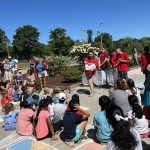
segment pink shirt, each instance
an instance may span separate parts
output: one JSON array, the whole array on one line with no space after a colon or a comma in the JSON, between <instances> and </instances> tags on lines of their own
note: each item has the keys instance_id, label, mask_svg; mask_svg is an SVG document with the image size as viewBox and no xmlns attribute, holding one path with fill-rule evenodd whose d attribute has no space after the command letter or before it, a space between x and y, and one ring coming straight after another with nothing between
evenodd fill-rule
<instances>
[{"instance_id":1,"label":"pink shirt","mask_svg":"<svg viewBox=\"0 0 150 150\"><path fill-rule=\"evenodd\" d=\"M36 137L38 138L42 138L48 135L49 133L49 131L47 123L47 118L50 117L50 113L46 110L41 110L41 112L39 114L38 121L36 127ZM35 118L36 116L36 112L34 116Z\"/></svg>"},{"instance_id":2,"label":"pink shirt","mask_svg":"<svg viewBox=\"0 0 150 150\"><path fill-rule=\"evenodd\" d=\"M18 115L17 120L16 130L18 134L23 135L24 135L28 136L33 134L33 126L31 122L32 118L33 118L34 114L33 110L28 108L24 108L26 109L21 109Z\"/></svg>"}]
</instances>

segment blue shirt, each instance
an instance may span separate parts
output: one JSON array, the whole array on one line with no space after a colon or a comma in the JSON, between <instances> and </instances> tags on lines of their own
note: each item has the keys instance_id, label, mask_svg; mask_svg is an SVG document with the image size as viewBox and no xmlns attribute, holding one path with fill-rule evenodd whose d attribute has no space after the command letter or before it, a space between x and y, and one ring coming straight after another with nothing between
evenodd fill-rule
<instances>
[{"instance_id":1,"label":"blue shirt","mask_svg":"<svg viewBox=\"0 0 150 150\"><path fill-rule=\"evenodd\" d=\"M111 126L108 122L106 118L105 113L104 111L100 111L102 112L97 112L94 116L94 122L93 122L95 127L97 128L96 136L99 141L104 142L108 142L111 138L111 134L113 130Z\"/></svg>"},{"instance_id":2,"label":"blue shirt","mask_svg":"<svg viewBox=\"0 0 150 150\"><path fill-rule=\"evenodd\" d=\"M3 127L4 127L6 131L13 130L17 129L16 128L16 120L17 112L13 111L10 115L4 115L3 114L2 119L4 119L4 123Z\"/></svg>"},{"instance_id":3,"label":"blue shirt","mask_svg":"<svg viewBox=\"0 0 150 150\"><path fill-rule=\"evenodd\" d=\"M36 64L36 69L38 73L40 73L44 71L44 67L42 59L41 61L38 61L40 62Z\"/></svg>"},{"instance_id":4,"label":"blue shirt","mask_svg":"<svg viewBox=\"0 0 150 150\"><path fill-rule=\"evenodd\" d=\"M19 100L20 95L21 95L19 91L17 90L15 90L13 94L13 97L14 101L15 101Z\"/></svg>"},{"instance_id":5,"label":"blue shirt","mask_svg":"<svg viewBox=\"0 0 150 150\"><path fill-rule=\"evenodd\" d=\"M11 67L14 67L16 63L17 62L13 60L12 59L9 63Z\"/></svg>"}]
</instances>

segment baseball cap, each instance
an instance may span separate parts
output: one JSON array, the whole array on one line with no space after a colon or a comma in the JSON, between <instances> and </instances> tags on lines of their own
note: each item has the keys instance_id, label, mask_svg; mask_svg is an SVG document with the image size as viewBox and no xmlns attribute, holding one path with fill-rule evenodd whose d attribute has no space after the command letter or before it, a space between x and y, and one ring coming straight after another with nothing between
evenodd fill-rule
<instances>
[{"instance_id":1,"label":"baseball cap","mask_svg":"<svg viewBox=\"0 0 150 150\"><path fill-rule=\"evenodd\" d=\"M64 100L62 101L66 100L66 94L64 93L59 93L58 95L58 99L60 100Z\"/></svg>"}]
</instances>

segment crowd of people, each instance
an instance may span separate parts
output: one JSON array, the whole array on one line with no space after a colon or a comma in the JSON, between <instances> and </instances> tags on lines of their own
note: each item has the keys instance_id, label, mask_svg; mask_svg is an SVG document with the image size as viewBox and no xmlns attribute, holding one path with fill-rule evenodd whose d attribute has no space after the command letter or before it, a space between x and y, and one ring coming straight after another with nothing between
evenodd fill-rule
<instances>
[{"instance_id":1,"label":"crowd of people","mask_svg":"<svg viewBox=\"0 0 150 150\"><path fill-rule=\"evenodd\" d=\"M78 94L73 94L69 100L67 94L63 89L58 88L54 88L51 94L49 87L45 87L47 74L48 62L37 57L33 57L29 62L30 67L25 78L24 79L20 71L17 67L18 62L16 58L2 62L4 70L1 70L1 74L4 84L0 86L2 97L1 102L4 122L3 127L5 131L14 130L21 136L29 136L34 135L38 141L46 138L50 138L53 140L58 140L58 132L62 132L64 139L64 141L68 146L73 147L75 143L82 139L87 138L87 134L86 128L90 114L88 111L83 109L80 105L80 98ZM107 150L142 150L142 146L141 139L149 137L150 111L150 77L149 48L144 48L145 53L142 54L140 58L142 66L142 70L145 75L145 86L143 99L141 96L139 89L135 85L134 81L128 78L128 64L129 59L128 55L120 50L119 48L114 51L111 51L110 64L111 68L116 68L118 71L118 79L114 85L113 88L109 89L109 96L103 95L99 97L99 103L101 111L95 113L93 120L93 124L95 128L95 135L99 143L107 143ZM108 56L103 47L98 55L99 59L94 58L94 52L89 50L88 57L84 59L85 65L85 70L90 87L91 94L94 94L94 88L92 79L97 67L98 67L105 71L107 70L106 63L108 60ZM40 84L36 84L36 75L42 80ZM19 101L19 110L15 109L14 103Z\"/></svg>"},{"instance_id":2,"label":"crowd of people","mask_svg":"<svg viewBox=\"0 0 150 150\"><path fill-rule=\"evenodd\" d=\"M86 78L88 82L90 89L90 96L91 96L95 94L93 83L94 75L95 77L96 70L100 70L101 72L105 72L105 75L101 74L101 79L99 80L103 80L103 76L106 75L106 85L110 84L109 83L108 81L109 77L112 78L113 78L114 75L114 83L118 79L127 79L128 77L128 72L129 68L128 65L131 60L128 55L128 54L124 52L119 48L113 49L108 52L102 47L100 47L99 50L100 50L98 54L94 54L96 53L92 50L89 50L87 57L84 59L85 67L85 72ZM145 46L144 49L144 53L140 55L139 60L137 56L137 51L135 48L132 50L133 58L132 58L134 63L136 66L139 65L139 61L141 65L141 70L145 76L145 80L148 74L147 69L148 64L150 64L150 59L149 46ZM116 77L115 75L117 74L117 78L115 78Z\"/></svg>"}]
</instances>

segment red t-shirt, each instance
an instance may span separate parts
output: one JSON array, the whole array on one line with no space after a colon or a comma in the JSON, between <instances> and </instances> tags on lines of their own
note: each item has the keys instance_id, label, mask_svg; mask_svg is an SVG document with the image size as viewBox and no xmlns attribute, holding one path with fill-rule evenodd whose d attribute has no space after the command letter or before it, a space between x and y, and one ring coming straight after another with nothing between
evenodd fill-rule
<instances>
[{"instance_id":1,"label":"red t-shirt","mask_svg":"<svg viewBox=\"0 0 150 150\"><path fill-rule=\"evenodd\" d=\"M78 115L83 115L83 113L78 110L76 113ZM68 105L66 109L67 110L69 111L70 110Z\"/></svg>"},{"instance_id":2,"label":"red t-shirt","mask_svg":"<svg viewBox=\"0 0 150 150\"><path fill-rule=\"evenodd\" d=\"M43 63L45 69L48 69L48 61L46 59Z\"/></svg>"},{"instance_id":3,"label":"red t-shirt","mask_svg":"<svg viewBox=\"0 0 150 150\"><path fill-rule=\"evenodd\" d=\"M1 100L1 105L3 106L7 103L11 102L11 99L8 97L3 97Z\"/></svg>"},{"instance_id":4,"label":"red t-shirt","mask_svg":"<svg viewBox=\"0 0 150 150\"><path fill-rule=\"evenodd\" d=\"M120 62L117 67L118 71L128 71L128 67L127 63ZM125 60L129 60L129 59L128 55L124 52L122 52L122 53L117 55L116 57L117 59L116 58L117 62L119 59Z\"/></svg>"},{"instance_id":5,"label":"red t-shirt","mask_svg":"<svg viewBox=\"0 0 150 150\"><path fill-rule=\"evenodd\" d=\"M150 65L150 54L143 53L140 57L140 60L142 64L142 67L143 71L146 70L146 69L148 65L149 63Z\"/></svg>"},{"instance_id":6,"label":"red t-shirt","mask_svg":"<svg viewBox=\"0 0 150 150\"><path fill-rule=\"evenodd\" d=\"M94 58L90 60L86 57L84 60L85 64L87 63L88 65L88 63L93 64L95 64L96 68L98 66L98 62L97 59ZM85 70L85 73L88 74L94 74L95 73L95 69L94 71L89 70Z\"/></svg>"},{"instance_id":7,"label":"red t-shirt","mask_svg":"<svg viewBox=\"0 0 150 150\"><path fill-rule=\"evenodd\" d=\"M117 55L114 55L110 56L110 63L112 67L116 66L117 65L116 56Z\"/></svg>"},{"instance_id":8,"label":"red t-shirt","mask_svg":"<svg viewBox=\"0 0 150 150\"><path fill-rule=\"evenodd\" d=\"M98 56L100 60L100 63L101 65L108 56L108 53L104 51L105 52L100 52L98 55ZM106 63L105 63L100 67L102 68L106 68Z\"/></svg>"}]
</instances>

